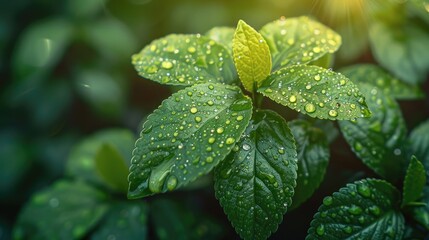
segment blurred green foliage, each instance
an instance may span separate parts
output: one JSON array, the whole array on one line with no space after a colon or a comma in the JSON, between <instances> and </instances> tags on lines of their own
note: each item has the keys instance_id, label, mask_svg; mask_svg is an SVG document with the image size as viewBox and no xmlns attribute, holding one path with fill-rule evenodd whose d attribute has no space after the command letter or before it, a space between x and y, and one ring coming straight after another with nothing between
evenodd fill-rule
<instances>
[{"instance_id":1,"label":"blurred green foliage","mask_svg":"<svg viewBox=\"0 0 429 240\"><path fill-rule=\"evenodd\" d=\"M255 0L246 1L212 0L205 1L191 0L176 1L172 0L68 0L64 1L44 0L21 0L1 3L0 13L0 210L0 239L10 239L13 225L21 224L14 236L22 237L47 223L47 219L41 219L40 224L25 228L29 223L25 217L46 213L43 209L31 209L38 197L56 193L59 199L66 197L59 186L64 186L106 197L109 210L100 210L100 216L82 229L77 229L74 237L89 236L102 239L112 233L129 239L133 238L132 231L125 233L107 216L122 217L132 230L137 223L146 222L147 200L136 202L126 202L120 180L110 178L111 169L96 170L97 156L119 154L128 166L141 119L158 105L170 92L147 81L141 81L131 66L130 57L151 41L170 33L204 33L215 26L235 26L239 18L258 28L263 24L283 16L288 17L310 15L331 27L342 35L344 41L339 54L328 60L334 67L359 62L377 62L404 82L423 85L426 96L429 59L426 48L429 37L428 0L390 1L333 0L329 1ZM140 234L165 239L189 230L189 238L218 238L222 236L236 236L220 209L213 209L217 204L210 189L200 188L174 194L163 202L154 201L154 206L173 219L182 219L182 224L173 229L157 224L159 215L152 220L155 229L139 229ZM309 210L296 215L303 221L289 222L287 228L281 227L276 236L288 233L303 237L307 228L303 222L309 222L321 197L317 197L302 207ZM405 117L411 128L429 117L429 104L427 98L406 104L423 110L416 114L404 111ZM328 168L327 179L318 194L329 193L348 180L349 176L333 181ZM365 169L361 166L340 162L337 167L333 160L334 169ZM350 152L338 149L333 152L333 158L351 159ZM58 234L71 235L64 229L58 229ZM211 214L210 218L201 217L203 211ZM213 220L226 222L226 227Z\"/></svg>"}]
</instances>

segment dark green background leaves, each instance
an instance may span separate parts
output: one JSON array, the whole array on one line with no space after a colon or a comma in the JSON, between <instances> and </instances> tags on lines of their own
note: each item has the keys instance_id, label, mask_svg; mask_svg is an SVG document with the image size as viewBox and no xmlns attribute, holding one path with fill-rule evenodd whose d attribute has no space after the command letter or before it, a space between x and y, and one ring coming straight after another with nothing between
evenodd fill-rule
<instances>
[{"instance_id":1,"label":"dark green background leaves","mask_svg":"<svg viewBox=\"0 0 429 240\"><path fill-rule=\"evenodd\" d=\"M353 122L349 121L343 121L339 122L342 133L356 155L369 167L378 174L383 177L390 180L397 180L402 174L405 168L405 161L404 156L406 148L405 142L406 132L406 128L404 119L398 105L394 99L384 93L376 87L362 83L360 86L361 91L365 94L368 105L372 112L372 116L368 119L360 118Z\"/></svg>"},{"instance_id":2,"label":"dark green background leaves","mask_svg":"<svg viewBox=\"0 0 429 240\"><path fill-rule=\"evenodd\" d=\"M298 156L298 173L297 184L293 198L292 204L292 208L295 208L312 196L313 192L318 188L324 177L330 156L327 137L321 129L313 126L310 122L303 120L294 120L288 124L296 141Z\"/></svg>"}]
</instances>

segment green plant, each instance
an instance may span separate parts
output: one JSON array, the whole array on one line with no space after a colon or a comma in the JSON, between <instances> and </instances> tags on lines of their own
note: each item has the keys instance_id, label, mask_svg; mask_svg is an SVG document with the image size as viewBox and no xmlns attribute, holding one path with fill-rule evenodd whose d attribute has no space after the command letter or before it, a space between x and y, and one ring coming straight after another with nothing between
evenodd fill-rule
<instances>
[{"instance_id":1,"label":"green plant","mask_svg":"<svg viewBox=\"0 0 429 240\"><path fill-rule=\"evenodd\" d=\"M97 133L78 144L69 157L66 168L66 176L45 189L34 194L22 209L15 225L13 235L15 239L113 239L140 239L156 237L160 239L219 239L225 232L216 222L202 214L196 214L201 193L177 191L171 194L131 201L125 199L126 191L129 198L138 198L178 189L189 190L206 185L212 171L216 196L238 234L245 239L265 239L275 232L285 213L293 209L300 214L308 210L299 206L312 197L310 204L317 202L326 172L335 173L335 178L326 173L328 181L350 173L341 168L341 172L331 172L329 144L337 144L339 129L353 152L368 167L365 171L347 176L347 182L352 182L324 199L308 230L307 239L337 239L350 238L373 239L423 239L429 232L429 185L425 170L429 170L429 121L424 122L409 134L397 100L415 99L424 96L419 88L399 80L375 65L366 64L350 66L335 72L330 69L336 52L342 42L339 35L317 22L305 17L276 20L264 26L259 33L240 20L237 29L222 27L213 28L204 35L171 35L153 42L132 58L137 71L144 77L182 90L175 93L148 117L132 155L133 134L126 130L108 130ZM0 150L1 156L11 156L22 149L4 144ZM2 134L3 142L12 141L24 146L22 139L10 134ZM274 106L278 113L268 110L266 106ZM128 166L132 170L127 182ZM333 150L348 150L337 146Z\"/></svg>"},{"instance_id":2,"label":"green plant","mask_svg":"<svg viewBox=\"0 0 429 240\"><path fill-rule=\"evenodd\" d=\"M288 208L295 207L310 197L323 179L329 156L327 137L321 129L312 124L313 120L295 120L288 123L274 111L261 109L261 103L265 97L313 118L340 120L340 128L352 148L365 164L381 176L393 181L400 177L406 163L402 146L405 136L405 126L400 111L392 97L417 97L421 94L417 88L400 82L375 66L357 66L344 70L344 75L322 67L328 67L330 59L341 43L341 37L328 28L305 17L280 20L267 24L258 32L241 20L236 30L229 28L214 28L205 35L172 35L156 40L132 57L133 64L142 77L164 84L186 87L165 100L157 110L147 118L133 154L129 178L128 198L137 198L174 190L186 185L214 169L214 176L216 196L236 231L245 239L263 239L269 237L277 228ZM357 222L357 228L339 228L336 224L348 224L351 217L357 218L369 204L381 209L375 211L380 214L396 209L400 196L396 189L385 181L368 179L361 181L340 190L346 197L326 198L324 205L344 208L334 213L338 218L323 219L326 210L322 206L310 228L308 238L333 237L341 238L355 234L365 238L373 226L379 226L380 221L395 222L399 225L387 234L395 239L401 239L403 232L403 222L399 212L388 216L394 219L370 218ZM422 186L410 187L411 174L407 174L404 190L403 207L418 199ZM355 189L369 189L362 194L370 199L353 198ZM409 168L422 168L415 158ZM383 234L389 226L385 224L376 230ZM239 87L240 82L251 97L247 96ZM387 159L392 158L396 164L387 166ZM375 109L372 118L367 106L367 101L370 108ZM367 73L373 76L360 80ZM420 183L424 176L419 174Z\"/></svg>"}]
</instances>

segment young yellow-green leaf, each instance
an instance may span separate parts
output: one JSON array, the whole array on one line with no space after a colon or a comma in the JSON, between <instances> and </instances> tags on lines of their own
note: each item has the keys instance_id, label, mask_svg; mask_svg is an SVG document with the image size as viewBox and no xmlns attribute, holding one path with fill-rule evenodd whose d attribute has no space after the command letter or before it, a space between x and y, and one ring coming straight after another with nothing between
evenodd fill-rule
<instances>
[{"instance_id":1,"label":"young yellow-green leaf","mask_svg":"<svg viewBox=\"0 0 429 240\"><path fill-rule=\"evenodd\" d=\"M295 194L294 194L291 208L295 208L308 199L319 186L323 180L329 160L330 155L328 143L328 140L324 132L320 129L313 126L310 122L303 120L294 120L288 124L296 141L298 156L298 172L297 185L295 188Z\"/></svg>"},{"instance_id":2,"label":"young yellow-green leaf","mask_svg":"<svg viewBox=\"0 0 429 240\"><path fill-rule=\"evenodd\" d=\"M120 202L113 204L101 223L100 222L99 226L91 236L91 240L122 239L136 239L143 240L147 239L148 231L147 221L148 215L148 209L146 202L140 201L124 201ZM114 236L115 238L111 237Z\"/></svg>"},{"instance_id":3,"label":"young yellow-green leaf","mask_svg":"<svg viewBox=\"0 0 429 240\"><path fill-rule=\"evenodd\" d=\"M403 193L402 206L406 206L408 204L419 200L422 195L423 189L426 183L426 172L424 167L422 163L414 156L412 156L411 161L408 167L405 177L403 187Z\"/></svg>"},{"instance_id":4,"label":"young yellow-green leaf","mask_svg":"<svg viewBox=\"0 0 429 240\"><path fill-rule=\"evenodd\" d=\"M130 182L128 196L130 198L136 198L173 190L189 183L198 177L207 173L222 160L227 156L246 128L251 117L252 111L252 102L247 96L243 95L240 88L222 84L213 84L207 83L185 88L163 101L162 105L149 116L144 124L141 136L137 141L135 150L133 151L132 164L129 177Z\"/></svg>"},{"instance_id":5,"label":"young yellow-green leaf","mask_svg":"<svg viewBox=\"0 0 429 240\"><path fill-rule=\"evenodd\" d=\"M63 239L67 240L80 239L98 223L108 209L106 202L107 196L102 192L82 182L76 182L58 181L52 186L35 194L22 210L19 216L14 232L14 239Z\"/></svg>"},{"instance_id":6,"label":"young yellow-green leaf","mask_svg":"<svg viewBox=\"0 0 429 240\"><path fill-rule=\"evenodd\" d=\"M234 28L228 27L215 27L211 29L205 34L205 35L209 37L211 39L225 46L231 55L232 57L232 46L235 30Z\"/></svg>"},{"instance_id":7,"label":"young yellow-green leaf","mask_svg":"<svg viewBox=\"0 0 429 240\"><path fill-rule=\"evenodd\" d=\"M356 83L367 83L377 87L381 90L386 94L391 96L397 99L412 99L419 98L423 97L423 93L418 86L414 86L403 82L394 77L385 71L381 68L375 65L367 64L360 64L341 69L340 73L341 72Z\"/></svg>"},{"instance_id":8,"label":"young yellow-green leaf","mask_svg":"<svg viewBox=\"0 0 429 240\"><path fill-rule=\"evenodd\" d=\"M307 17L297 17L293 18L281 19L267 24L260 30L261 34L266 40L269 46L273 60L273 70L275 71L283 67L299 64L305 64L318 59L328 53L335 53L341 44L341 37L335 32L321 23L314 21Z\"/></svg>"},{"instance_id":9,"label":"young yellow-green leaf","mask_svg":"<svg viewBox=\"0 0 429 240\"><path fill-rule=\"evenodd\" d=\"M363 96L355 85L346 77L341 74L320 67L314 66L298 65L300 66L293 66L279 70L270 75L258 90L263 95L283 105L315 118L337 120L348 120L371 116Z\"/></svg>"},{"instance_id":10,"label":"young yellow-green leaf","mask_svg":"<svg viewBox=\"0 0 429 240\"><path fill-rule=\"evenodd\" d=\"M404 217L398 209L400 202L400 193L396 188L386 181L373 179L366 179L349 184L330 196L324 198L323 203L319 208L312 221L306 240L311 240L315 239L322 240L359 239L371 240L372 239L395 240L401 240L404 233Z\"/></svg>"},{"instance_id":11,"label":"young yellow-green leaf","mask_svg":"<svg viewBox=\"0 0 429 240\"><path fill-rule=\"evenodd\" d=\"M232 224L240 236L245 239L266 239L278 228L278 224L282 221L284 214L291 203L295 185L297 166L297 154L294 140L291 132L284 119L273 111L257 111L253 117L243 136L230 155L215 168L215 188L216 196Z\"/></svg>"},{"instance_id":12,"label":"young yellow-green leaf","mask_svg":"<svg viewBox=\"0 0 429 240\"><path fill-rule=\"evenodd\" d=\"M254 29L243 21L241 19L238 23L233 40L233 53L235 64L237 68L238 74L243 85L246 90L253 93L254 86L259 87L269 74L270 74L272 66L269 47L263 37Z\"/></svg>"},{"instance_id":13,"label":"young yellow-green leaf","mask_svg":"<svg viewBox=\"0 0 429 240\"><path fill-rule=\"evenodd\" d=\"M396 180L401 176L402 171L405 167L404 160L406 133L406 126L399 107L395 100L391 97L383 93L379 88L361 82L359 86L366 98L368 105L372 112L371 118L360 118L353 122L349 121L339 121L341 131L343 135L355 154L370 168L376 173L385 178L391 180Z\"/></svg>"},{"instance_id":14,"label":"young yellow-green leaf","mask_svg":"<svg viewBox=\"0 0 429 240\"><path fill-rule=\"evenodd\" d=\"M143 49L141 52L132 56L132 62L140 76L163 84L188 86L198 83L212 82L213 83L234 83L238 78L236 70L231 56L229 52L224 46L205 36L197 35L180 35L172 34L154 41Z\"/></svg>"},{"instance_id":15,"label":"young yellow-green leaf","mask_svg":"<svg viewBox=\"0 0 429 240\"><path fill-rule=\"evenodd\" d=\"M112 144L103 144L99 149L95 157L95 164L99 174L104 181L114 189L122 192L126 192L128 188L128 183L127 179L128 173L128 167L126 163L124 158Z\"/></svg>"}]
</instances>

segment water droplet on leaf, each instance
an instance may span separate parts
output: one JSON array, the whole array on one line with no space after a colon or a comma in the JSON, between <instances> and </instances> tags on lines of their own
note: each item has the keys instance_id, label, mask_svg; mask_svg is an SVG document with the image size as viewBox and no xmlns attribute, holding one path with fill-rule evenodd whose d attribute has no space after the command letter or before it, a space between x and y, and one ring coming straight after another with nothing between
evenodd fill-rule
<instances>
[{"instance_id":1,"label":"water droplet on leaf","mask_svg":"<svg viewBox=\"0 0 429 240\"><path fill-rule=\"evenodd\" d=\"M198 109L196 107L192 107L190 110L191 113L194 114L198 112Z\"/></svg>"},{"instance_id":2,"label":"water droplet on leaf","mask_svg":"<svg viewBox=\"0 0 429 240\"><path fill-rule=\"evenodd\" d=\"M174 190L176 188L177 184L177 178L175 176L171 175L168 180L167 183L167 189L170 191Z\"/></svg>"},{"instance_id":3,"label":"water droplet on leaf","mask_svg":"<svg viewBox=\"0 0 429 240\"><path fill-rule=\"evenodd\" d=\"M333 198L330 196L326 197L323 199L323 204L326 206L328 206L332 204L333 202Z\"/></svg>"},{"instance_id":4,"label":"water droplet on leaf","mask_svg":"<svg viewBox=\"0 0 429 240\"><path fill-rule=\"evenodd\" d=\"M316 231L317 235L321 236L324 235L325 231L325 228L323 224L319 225L316 229Z\"/></svg>"},{"instance_id":5,"label":"water droplet on leaf","mask_svg":"<svg viewBox=\"0 0 429 240\"><path fill-rule=\"evenodd\" d=\"M307 104L306 104L304 108L306 112L311 113L315 112L316 109L314 105L310 103L309 103Z\"/></svg>"},{"instance_id":6,"label":"water droplet on leaf","mask_svg":"<svg viewBox=\"0 0 429 240\"><path fill-rule=\"evenodd\" d=\"M338 115L337 111L335 110L330 110L328 114L329 114L329 116L333 117L337 117Z\"/></svg>"},{"instance_id":7,"label":"water droplet on leaf","mask_svg":"<svg viewBox=\"0 0 429 240\"><path fill-rule=\"evenodd\" d=\"M251 147L249 146L251 145L245 144L242 146L243 150L247 151L250 150Z\"/></svg>"},{"instance_id":8,"label":"water droplet on leaf","mask_svg":"<svg viewBox=\"0 0 429 240\"><path fill-rule=\"evenodd\" d=\"M227 138L226 140L226 144L228 144L229 145L234 143L235 141L235 139L230 137L231 138Z\"/></svg>"},{"instance_id":9,"label":"water droplet on leaf","mask_svg":"<svg viewBox=\"0 0 429 240\"><path fill-rule=\"evenodd\" d=\"M169 61L164 61L161 63L161 67L168 70L169 68L170 70L173 66L173 63Z\"/></svg>"},{"instance_id":10,"label":"water droplet on leaf","mask_svg":"<svg viewBox=\"0 0 429 240\"><path fill-rule=\"evenodd\" d=\"M364 197L370 197L371 195L371 189L366 185L358 185L357 189L358 193Z\"/></svg>"}]
</instances>

